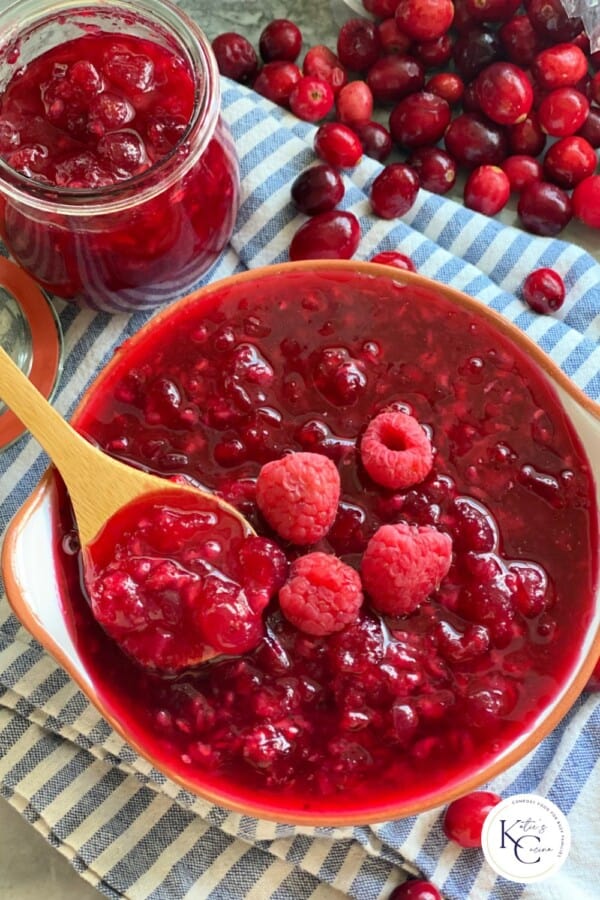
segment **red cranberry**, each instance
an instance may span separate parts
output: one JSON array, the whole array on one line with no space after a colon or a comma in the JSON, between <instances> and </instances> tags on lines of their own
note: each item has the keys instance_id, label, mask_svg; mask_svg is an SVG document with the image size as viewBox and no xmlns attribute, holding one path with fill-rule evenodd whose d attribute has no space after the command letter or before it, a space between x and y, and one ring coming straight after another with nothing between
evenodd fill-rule
<instances>
[{"instance_id":1,"label":"red cranberry","mask_svg":"<svg viewBox=\"0 0 600 900\"><path fill-rule=\"evenodd\" d=\"M570 41L583 29L581 19L569 16L559 0L525 0L525 9L534 29L546 42L554 44L564 41Z\"/></svg>"},{"instance_id":2,"label":"red cranberry","mask_svg":"<svg viewBox=\"0 0 600 900\"><path fill-rule=\"evenodd\" d=\"M384 126L377 122L373 121L362 124L353 126L353 129L359 137L364 153L368 156L382 162L386 160L391 152L393 144L391 135L388 129Z\"/></svg>"},{"instance_id":3,"label":"red cranberry","mask_svg":"<svg viewBox=\"0 0 600 900\"><path fill-rule=\"evenodd\" d=\"M264 62L278 61L276 60L295 62L300 53L302 45L302 34L298 26L290 20L282 18L273 20L264 28L259 38L259 52Z\"/></svg>"},{"instance_id":4,"label":"red cranberry","mask_svg":"<svg viewBox=\"0 0 600 900\"><path fill-rule=\"evenodd\" d=\"M446 33L451 26L454 15L454 6L451 0L399 0L394 14L400 29L414 40L421 41L433 40Z\"/></svg>"},{"instance_id":5,"label":"red cranberry","mask_svg":"<svg viewBox=\"0 0 600 900\"><path fill-rule=\"evenodd\" d=\"M511 152L515 154L521 154L533 156L538 156L544 149L546 142L546 135L541 128L535 115L529 115L526 119L509 127L507 131L508 141Z\"/></svg>"},{"instance_id":6,"label":"red cranberry","mask_svg":"<svg viewBox=\"0 0 600 900\"><path fill-rule=\"evenodd\" d=\"M586 120L577 133L580 136L587 140L594 149L600 148L600 107L595 106L591 106Z\"/></svg>"},{"instance_id":7,"label":"red cranberry","mask_svg":"<svg viewBox=\"0 0 600 900\"><path fill-rule=\"evenodd\" d=\"M474 21L483 22L507 22L516 12L520 5L521 0L465 0L465 5Z\"/></svg>"},{"instance_id":8,"label":"red cranberry","mask_svg":"<svg viewBox=\"0 0 600 900\"><path fill-rule=\"evenodd\" d=\"M540 268L530 273L525 279L522 290L523 298L532 309L539 313L550 313L559 309L563 304L565 297L565 287L561 276L551 268Z\"/></svg>"},{"instance_id":9,"label":"red cranberry","mask_svg":"<svg viewBox=\"0 0 600 900\"><path fill-rule=\"evenodd\" d=\"M597 72L591 79L589 87L589 96L591 101L597 104L600 104L600 72Z\"/></svg>"},{"instance_id":10,"label":"red cranberry","mask_svg":"<svg viewBox=\"0 0 600 900\"><path fill-rule=\"evenodd\" d=\"M453 50L453 59L457 71L465 81L470 81L474 78L487 66L498 60L501 54L501 46L499 38L495 33L479 28L471 28L456 40Z\"/></svg>"},{"instance_id":11,"label":"red cranberry","mask_svg":"<svg viewBox=\"0 0 600 900\"><path fill-rule=\"evenodd\" d=\"M474 848L481 847L481 837L484 821L488 814L502 799L499 795L488 791L476 791L461 797L449 804L445 812L443 823L443 829L448 839L454 841L464 848Z\"/></svg>"},{"instance_id":12,"label":"red cranberry","mask_svg":"<svg viewBox=\"0 0 600 900\"><path fill-rule=\"evenodd\" d=\"M356 251L360 238L360 224L354 215L350 212L338 210L333 210L315 216L303 224L294 235L291 242L289 252L290 260L315 259L350 259Z\"/></svg>"},{"instance_id":13,"label":"red cranberry","mask_svg":"<svg viewBox=\"0 0 600 900\"><path fill-rule=\"evenodd\" d=\"M575 188L572 196L573 212L577 219L592 228L600 228L600 175L591 175L580 182Z\"/></svg>"},{"instance_id":14,"label":"red cranberry","mask_svg":"<svg viewBox=\"0 0 600 900\"><path fill-rule=\"evenodd\" d=\"M410 257L397 251L382 251L371 258L371 261L375 263L391 266L402 270L415 272L416 268Z\"/></svg>"},{"instance_id":15,"label":"red cranberry","mask_svg":"<svg viewBox=\"0 0 600 900\"><path fill-rule=\"evenodd\" d=\"M357 72L363 72L369 69L375 62L379 56L380 48L379 34L376 25L372 22L363 18L354 18L347 21L342 25L338 34L337 45L337 53L340 60L345 67Z\"/></svg>"},{"instance_id":16,"label":"red cranberry","mask_svg":"<svg viewBox=\"0 0 600 900\"><path fill-rule=\"evenodd\" d=\"M547 180L567 189L572 188L581 181L595 172L598 160L595 151L590 143L580 136L575 135L560 139L550 146L544 158L544 172Z\"/></svg>"},{"instance_id":17,"label":"red cranberry","mask_svg":"<svg viewBox=\"0 0 600 900\"><path fill-rule=\"evenodd\" d=\"M574 86L587 74L588 64L586 56L580 48L571 43L562 43L545 49L538 53L532 63L532 73L537 84L545 90L552 90L559 87Z\"/></svg>"},{"instance_id":18,"label":"red cranberry","mask_svg":"<svg viewBox=\"0 0 600 900\"><path fill-rule=\"evenodd\" d=\"M387 55L402 55L408 52L411 45L411 41L410 37L400 30L394 17L390 16L377 25L380 42L381 52Z\"/></svg>"},{"instance_id":19,"label":"red cranberry","mask_svg":"<svg viewBox=\"0 0 600 900\"><path fill-rule=\"evenodd\" d=\"M527 230L542 236L555 236L566 227L571 218L572 212L571 201L568 194L556 185L543 181L533 181L524 187L519 198L517 210L520 220Z\"/></svg>"},{"instance_id":20,"label":"red cranberry","mask_svg":"<svg viewBox=\"0 0 600 900\"><path fill-rule=\"evenodd\" d=\"M362 157L363 149L358 135L348 126L339 122L326 122L319 127L314 137L314 149L318 156L332 166L341 167L354 167Z\"/></svg>"},{"instance_id":21,"label":"red cranberry","mask_svg":"<svg viewBox=\"0 0 600 900\"><path fill-rule=\"evenodd\" d=\"M434 145L443 135L450 121L451 116L449 104L442 98L435 94L423 91L413 93L403 99L397 104L390 115L389 124L392 137L399 146L409 148L426 145Z\"/></svg>"},{"instance_id":22,"label":"red cranberry","mask_svg":"<svg viewBox=\"0 0 600 900\"><path fill-rule=\"evenodd\" d=\"M453 49L454 43L449 34L444 34L433 40L423 41L414 44L412 52L427 68L441 68L452 59Z\"/></svg>"},{"instance_id":23,"label":"red cranberry","mask_svg":"<svg viewBox=\"0 0 600 900\"><path fill-rule=\"evenodd\" d=\"M394 103L402 98L423 87L425 79L423 65L411 55L390 55L379 58L368 71L366 80L372 92L375 103L383 104Z\"/></svg>"},{"instance_id":24,"label":"red cranberry","mask_svg":"<svg viewBox=\"0 0 600 900\"><path fill-rule=\"evenodd\" d=\"M471 172L465 184L464 191L464 204L469 208L489 216L495 216L506 204L510 195L510 181L505 172L497 166L484 165L478 167Z\"/></svg>"},{"instance_id":25,"label":"red cranberry","mask_svg":"<svg viewBox=\"0 0 600 900\"><path fill-rule=\"evenodd\" d=\"M456 163L450 154L438 147L420 147L414 149L406 163L416 170L422 187L427 190L439 194L445 194L453 187L456 181L457 173Z\"/></svg>"},{"instance_id":26,"label":"red cranberry","mask_svg":"<svg viewBox=\"0 0 600 900\"><path fill-rule=\"evenodd\" d=\"M324 45L316 45L308 50L304 57L303 66L303 74L319 78L329 83L336 95L340 89L348 80L347 74L336 55L329 48Z\"/></svg>"},{"instance_id":27,"label":"red cranberry","mask_svg":"<svg viewBox=\"0 0 600 900\"><path fill-rule=\"evenodd\" d=\"M344 187L342 179L336 169L326 163L321 163L306 169L298 175L291 187L291 194L293 202L300 211L308 215L314 215L334 209L344 196Z\"/></svg>"},{"instance_id":28,"label":"red cranberry","mask_svg":"<svg viewBox=\"0 0 600 900\"><path fill-rule=\"evenodd\" d=\"M382 218L389 219L401 216L408 212L415 202L419 188L419 180L415 170L403 163L393 163L386 166L373 182L370 194L371 205L374 213Z\"/></svg>"},{"instance_id":29,"label":"red cranberry","mask_svg":"<svg viewBox=\"0 0 600 900\"><path fill-rule=\"evenodd\" d=\"M557 137L563 137L575 134L585 122L589 111L589 101L582 93L571 87L557 88L544 96L537 111L538 119L541 127L547 134Z\"/></svg>"},{"instance_id":30,"label":"red cranberry","mask_svg":"<svg viewBox=\"0 0 600 900\"><path fill-rule=\"evenodd\" d=\"M442 896L435 886L430 882L420 879L410 879L394 889L390 895L389 900L442 900Z\"/></svg>"},{"instance_id":31,"label":"red cranberry","mask_svg":"<svg viewBox=\"0 0 600 900\"><path fill-rule=\"evenodd\" d=\"M485 164L500 165L507 154L507 145L505 131L499 126L478 113L463 113L450 122L444 136L445 145L448 151L458 163L470 168Z\"/></svg>"},{"instance_id":32,"label":"red cranberry","mask_svg":"<svg viewBox=\"0 0 600 900\"><path fill-rule=\"evenodd\" d=\"M535 157L523 154L516 154L506 158L502 164L502 168L507 175L510 183L511 190L518 194L530 181L538 181L542 180L543 174L543 169L541 164Z\"/></svg>"},{"instance_id":33,"label":"red cranberry","mask_svg":"<svg viewBox=\"0 0 600 900\"><path fill-rule=\"evenodd\" d=\"M439 72L430 77L425 86L426 91L433 93L443 98L451 106L457 104L462 98L464 93L465 87L463 80L458 74L451 72Z\"/></svg>"},{"instance_id":34,"label":"red cranberry","mask_svg":"<svg viewBox=\"0 0 600 900\"><path fill-rule=\"evenodd\" d=\"M361 80L357 80L348 83L341 88L336 97L336 110L339 120L352 126L364 124L372 119L373 107L373 95L367 83Z\"/></svg>"},{"instance_id":35,"label":"red cranberry","mask_svg":"<svg viewBox=\"0 0 600 900\"><path fill-rule=\"evenodd\" d=\"M242 35L232 32L219 34L212 42L212 47L218 64L219 72L223 75L243 84L251 84L258 70L258 60L257 55L251 43Z\"/></svg>"},{"instance_id":36,"label":"red cranberry","mask_svg":"<svg viewBox=\"0 0 600 900\"><path fill-rule=\"evenodd\" d=\"M302 75L289 96L289 107L294 114L304 121L316 122L324 118L332 110L334 103L334 93L328 82L309 76Z\"/></svg>"},{"instance_id":37,"label":"red cranberry","mask_svg":"<svg viewBox=\"0 0 600 900\"><path fill-rule=\"evenodd\" d=\"M510 61L524 67L530 66L542 46L541 40L527 15L523 14L514 16L500 28L498 34L506 55Z\"/></svg>"},{"instance_id":38,"label":"red cranberry","mask_svg":"<svg viewBox=\"0 0 600 900\"><path fill-rule=\"evenodd\" d=\"M278 105L287 106L291 93L302 77L302 73L295 63L280 61L266 63L258 73L253 85L255 91Z\"/></svg>"},{"instance_id":39,"label":"red cranberry","mask_svg":"<svg viewBox=\"0 0 600 900\"><path fill-rule=\"evenodd\" d=\"M514 64L507 62L497 62L488 66L478 74L476 82L476 94L481 109L489 118L501 125L511 125L524 120L530 111L533 101L533 89L524 71Z\"/></svg>"},{"instance_id":40,"label":"red cranberry","mask_svg":"<svg viewBox=\"0 0 600 900\"><path fill-rule=\"evenodd\" d=\"M363 5L366 10L375 16L381 18L385 18L393 15L399 0L363 0Z\"/></svg>"}]
</instances>

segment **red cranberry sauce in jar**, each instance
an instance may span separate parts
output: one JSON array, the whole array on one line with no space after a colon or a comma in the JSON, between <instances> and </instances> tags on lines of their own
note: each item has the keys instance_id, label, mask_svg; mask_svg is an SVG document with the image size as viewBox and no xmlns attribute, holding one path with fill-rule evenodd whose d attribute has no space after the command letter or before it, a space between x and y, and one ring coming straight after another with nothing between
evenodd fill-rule
<instances>
[{"instance_id":1,"label":"red cranberry sauce in jar","mask_svg":"<svg viewBox=\"0 0 600 900\"><path fill-rule=\"evenodd\" d=\"M590 617L596 580L597 511L587 459L551 388L520 350L482 321L433 292L366 275L289 273L226 287L179 310L118 358L114 368L77 417L77 427L111 454L168 477L184 477L215 490L245 514L261 536L272 537L255 504L255 481L261 465L291 450L324 453L338 465L342 500L332 530L316 547L358 568L368 540L381 524L399 522L433 525L453 538L453 565L440 587L416 612L398 619L380 618L365 601L357 622L332 636L314 637L300 632L281 616L275 598L265 610L266 633L253 650L166 677L141 668L125 656L99 628L82 596L73 590L71 615L81 652L115 713L171 772L276 805L284 809L343 811L387 804L389 797L420 798L486 765L530 726L570 673ZM411 412L429 432L435 451L433 469L423 482L407 490L389 491L373 483L361 466L357 444L369 420L389 406ZM291 561L303 551L280 544ZM76 585L75 560L64 558Z\"/></svg>"},{"instance_id":2,"label":"red cranberry sauce in jar","mask_svg":"<svg viewBox=\"0 0 600 900\"><path fill-rule=\"evenodd\" d=\"M0 99L0 155L13 172L14 190L35 191L40 204L0 199L0 234L15 257L47 289L60 296L110 310L148 308L174 298L175 293L189 287L216 258L230 237L238 204L238 168L230 137L216 111L214 124L206 112L204 127L215 130L204 136L194 122L199 95L210 107L211 75L192 71L191 63L172 48L143 37L102 32L98 29L53 47L15 72Z\"/></svg>"}]
</instances>

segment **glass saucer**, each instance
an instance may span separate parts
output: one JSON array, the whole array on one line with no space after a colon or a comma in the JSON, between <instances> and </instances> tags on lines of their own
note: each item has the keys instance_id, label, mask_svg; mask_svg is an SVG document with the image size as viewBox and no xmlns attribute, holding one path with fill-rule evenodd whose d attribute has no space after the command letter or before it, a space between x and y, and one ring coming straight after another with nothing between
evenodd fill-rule
<instances>
[{"instance_id":1,"label":"glass saucer","mask_svg":"<svg viewBox=\"0 0 600 900\"><path fill-rule=\"evenodd\" d=\"M61 327L55 311L48 297L24 271L7 259L0 257L0 345L47 399L52 399L61 369L63 345ZM26 430L18 418L0 401L0 451L5 449L17 439Z\"/></svg>"}]
</instances>

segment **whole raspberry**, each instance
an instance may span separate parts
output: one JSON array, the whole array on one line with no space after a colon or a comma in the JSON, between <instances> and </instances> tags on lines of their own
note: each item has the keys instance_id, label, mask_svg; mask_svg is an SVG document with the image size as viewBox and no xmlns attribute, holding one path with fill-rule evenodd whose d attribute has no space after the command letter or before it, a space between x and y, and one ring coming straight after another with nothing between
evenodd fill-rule
<instances>
[{"instance_id":1,"label":"whole raspberry","mask_svg":"<svg viewBox=\"0 0 600 900\"><path fill-rule=\"evenodd\" d=\"M331 527L335 518L340 494L340 478L336 466L329 458L317 453L300 452L289 454L265 464L260 470L256 485L256 502L265 519L278 535L294 544L305 546L315 543L325 536Z\"/></svg>"},{"instance_id":2,"label":"whole raspberry","mask_svg":"<svg viewBox=\"0 0 600 900\"><path fill-rule=\"evenodd\" d=\"M389 411L378 414L368 425L360 442L360 454L363 465L369 475L378 484L389 489L402 489L413 485L423 480L431 470L433 459L433 453L430 440L418 421L409 414L399 411Z\"/></svg>"},{"instance_id":3,"label":"whole raspberry","mask_svg":"<svg viewBox=\"0 0 600 900\"><path fill-rule=\"evenodd\" d=\"M449 569L452 555L452 544L450 536L430 526L414 526L403 523L382 525L370 540L363 556L361 570L363 585L370 597L373 606L383 614L397 616L411 613L437 588Z\"/></svg>"},{"instance_id":4,"label":"whole raspberry","mask_svg":"<svg viewBox=\"0 0 600 900\"><path fill-rule=\"evenodd\" d=\"M282 613L297 628L311 635L327 635L341 630L355 620L363 600L363 596L360 577L356 571L335 556L321 552L312 552L296 560L292 565L289 579L279 592L279 601Z\"/></svg>"}]
</instances>

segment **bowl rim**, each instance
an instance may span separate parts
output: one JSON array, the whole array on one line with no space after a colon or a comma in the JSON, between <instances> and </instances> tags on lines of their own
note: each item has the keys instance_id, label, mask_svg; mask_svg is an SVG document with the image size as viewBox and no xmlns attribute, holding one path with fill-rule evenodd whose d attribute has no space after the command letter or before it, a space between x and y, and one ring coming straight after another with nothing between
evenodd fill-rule
<instances>
[{"instance_id":1,"label":"bowl rim","mask_svg":"<svg viewBox=\"0 0 600 900\"><path fill-rule=\"evenodd\" d=\"M8 526L2 548L1 563L8 600L17 618L66 671L111 726L139 755L176 783L201 799L232 811L260 819L296 825L330 827L377 823L419 814L443 805L475 789L516 764L556 727L576 701L590 676L600 653L600 623L585 657L561 695L556 699L548 712L524 735L508 746L501 755L466 778L457 779L423 798L378 804L374 811L337 810L333 813L295 810L289 815L266 797L260 803L242 799L222 788L211 789L210 782L198 785L197 781L162 764L134 737L126 733L126 728L113 713L94 685L69 659L66 653L48 633L24 599L18 576L12 565L20 537L30 519L44 502L51 502L56 483L56 471L50 466ZM453 303L485 318L531 357L545 374L591 415L600 429L600 405L587 396L532 339L502 315L466 293L418 274L379 264L359 261L322 260L272 264L225 277L195 290L162 310L145 324L121 346L125 352L144 338L146 334L199 298L227 289L231 285L296 271L359 273L377 277L382 276L400 284L425 288L441 294ZM120 347L83 393L72 416L74 422L87 404L90 395L98 390L121 359ZM597 605L600 605L600 585L596 585Z\"/></svg>"}]
</instances>

